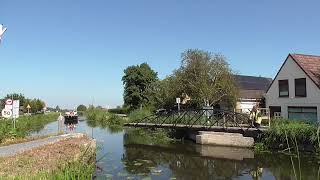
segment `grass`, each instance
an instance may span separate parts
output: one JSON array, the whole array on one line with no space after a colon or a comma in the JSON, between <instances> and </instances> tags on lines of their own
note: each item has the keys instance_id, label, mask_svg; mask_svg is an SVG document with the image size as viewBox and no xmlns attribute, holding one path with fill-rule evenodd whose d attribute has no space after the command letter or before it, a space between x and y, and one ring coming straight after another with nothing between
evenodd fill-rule
<instances>
[{"instance_id":1,"label":"grass","mask_svg":"<svg viewBox=\"0 0 320 180\"><path fill-rule=\"evenodd\" d=\"M26 137L28 134L34 131L38 131L42 129L45 125L51 122L56 121L59 114L57 113L51 113L49 114L45 114L30 116L22 116L17 119L16 120L16 129L13 128L13 124L12 120L1 120L0 123L0 143L2 143L8 140L10 140L22 138Z\"/></svg>"},{"instance_id":2,"label":"grass","mask_svg":"<svg viewBox=\"0 0 320 180\"><path fill-rule=\"evenodd\" d=\"M91 143L90 139L86 137L78 137L80 138L75 138L63 140L56 143L36 148L25 152L21 154L18 154L12 157L8 157L0 159L0 174L3 178L8 179L70 179L70 180L77 179L92 179L95 168L95 149L88 143Z\"/></svg>"},{"instance_id":3,"label":"grass","mask_svg":"<svg viewBox=\"0 0 320 180\"><path fill-rule=\"evenodd\" d=\"M266 148L273 149L287 149L288 142L290 147L294 147L299 144L299 150L310 149L315 151L319 151L318 127L317 125L302 121L282 120L273 120L270 127L269 131L263 134L258 138L258 142L263 143Z\"/></svg>"}]
</instances>

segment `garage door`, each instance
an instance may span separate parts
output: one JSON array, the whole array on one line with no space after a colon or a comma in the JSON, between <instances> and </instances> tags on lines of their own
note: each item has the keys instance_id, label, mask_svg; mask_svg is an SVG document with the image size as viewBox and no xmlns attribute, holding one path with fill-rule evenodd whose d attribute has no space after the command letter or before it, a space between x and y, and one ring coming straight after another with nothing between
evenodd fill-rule
<instances>
[{"instance_id":1,"label":"garage door","mask_svg":"<svg viewBox=\"0 0 320 180\"><path fill-rule=\"evenodd\" d=\"M317 107L288 107L288 118L294 120L304 120L312 122L317 122Z\"/></svg>"}]
</instances>

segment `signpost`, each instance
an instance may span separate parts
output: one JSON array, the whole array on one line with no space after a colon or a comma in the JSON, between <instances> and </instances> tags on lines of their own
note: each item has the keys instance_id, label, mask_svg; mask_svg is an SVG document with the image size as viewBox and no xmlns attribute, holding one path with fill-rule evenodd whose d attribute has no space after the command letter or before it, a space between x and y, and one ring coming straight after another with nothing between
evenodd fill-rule
<instances>
[{"instance_id":1,"label":"signpost","mask_svg":"<svg viewBox=\"0 0 320 180\"><path fill-rule=\"evenodd\" d=\"M28 113L30 116L30 111L31 107L28 103L27 107Z\"/></svg>"},{"instance_id":2,"label":"signpost","mask_svg":"<svg viewBox=\"0 0 320 180\"><path fill-rule=\"evenodd\" d=\"M180 116L180 107L181 99L180 98L176 98L176 102L178 107L178 112Z\"/></svg>"},{"instance_id":3,"label":"signpost","mask_svg":"<svg viewBox=\"0 0 320 180\"><path fill-rule=\"evenodd\" d=\"M19 116L20 101L18 100L7 99L5 102L6 104L5 103L5 108L1 111L2 117L7 118L7 119L12 118L13 120L13 125L15 129L16 118L20 117Z\"/></svg>"}]
</instances>

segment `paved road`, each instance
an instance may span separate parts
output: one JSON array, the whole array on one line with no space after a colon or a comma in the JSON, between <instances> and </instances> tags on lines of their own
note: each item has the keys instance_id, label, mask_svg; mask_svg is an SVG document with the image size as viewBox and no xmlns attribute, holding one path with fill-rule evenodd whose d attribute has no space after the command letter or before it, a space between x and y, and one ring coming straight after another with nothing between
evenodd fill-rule
<instances>
[{"instance_id":1,"label":"paved road","mask_svg":"<svg viewBox=\"0 0 320 180\"><path fill-rule=\"evenodd\" d=\"M74 133L72 134L68 134L56 136L54 136L46 138L33 141L16 144L0 147L0 157L11 156L16 154L21 153L28 150L48 144L54 143L67 138L72 137L79 136L79 133Z\"/></svg>"}]
</instances>

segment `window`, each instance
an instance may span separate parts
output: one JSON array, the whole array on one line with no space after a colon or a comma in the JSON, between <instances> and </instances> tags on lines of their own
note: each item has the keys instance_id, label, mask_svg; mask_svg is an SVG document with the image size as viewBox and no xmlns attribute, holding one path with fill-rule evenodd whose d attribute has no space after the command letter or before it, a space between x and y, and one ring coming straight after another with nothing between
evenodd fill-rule
<instances>
[{"instance_id":1,"label":"window","mask_svg":"<svg viewBox=\"0 0 320 180\"><path fill-rule=\"evenodd\" d=\"M295 96L298 97L305 97L307 96L306 91L306 78L303 78L299 79L295 79Z\"/></svg>"},{"instance_id":2,"label":"window","mask_svg":"<svg viewBox=\"0 0 320 180\"><path fill-rule=\"evenodd\" d=\"M317 122L317 107L288 107L288 119L295 120L303 120L311 122Z\"/></svg>"},{"instance_id":3,"label":"window","mask_svg":"<svg viewBox=\"0 0 320 180\"><path fill-rule=\"evenodd\" d=\"M289 97L289 85L288 80L279 80L279 97Z\"/></svg>"}]
</instances>

